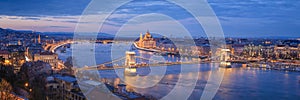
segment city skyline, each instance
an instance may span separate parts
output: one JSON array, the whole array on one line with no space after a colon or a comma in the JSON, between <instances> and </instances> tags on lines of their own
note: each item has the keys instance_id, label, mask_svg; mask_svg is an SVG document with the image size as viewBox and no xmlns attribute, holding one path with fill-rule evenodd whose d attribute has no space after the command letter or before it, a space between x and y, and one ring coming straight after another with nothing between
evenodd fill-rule
<instances>
[{"instance_id":1,"label":"city skyline","mask_svg":"<svg viewBox=\"0 0 300 100\"><path fill-rule=\"evenodd\" d=\"M299 37L297 25L298 27L299 25L297 12L299 1L280 1L262 0L240 1L234 0L226 2L212 0L208 0L208 2L216 14L221 24L225 34L225 36L256 37ZM28 1L16 0L12 1L8 0L0 1L2 9L0 15L0 28L7 28L19 30L34 30L42 32L74 32L75 27L81 14L90 1L88 0L78 0L75 2L68 0L61 2L56 0L48 1L42 1L36 0ZM171 3L165 1L151 0L149 1L134 1L117 9L106 21L104 25L105 28L101 32L112 34L116 33L116 29L124 24L129 20L135 16L151 12L160 13L171 16L177 21L189 25L186 28L193 30L192 35L199 36L206 36L198 23L195 23L195 19L183 9L178 6L175 6ZM131 27L141 26L139 28L144 30L149 28L159 33L162 29L171 33L180 31L172 26L174 21L161 17L143 16L144 22L134 23L138 25L133 26L127 25L129 26L127 31L133 31ZM92 19L88 22L82 22L87 29L98 23L94 23L94 19ZM144 27L147 26L152 26L159 25L162 24L171 25L163 28L155 27ZM99 14L96 10L90 12L89 16L94 17ZM195 16L199 18L204 16Z\"/></svg>"},{"instance_id":2,"label":"city skyline","mask_svg":"<svg viewBox=\"0 0 300 100\"><path fill-rule=\"evenodd\" d=\"M300 18L298 12L300 1L268 0L229 0L225 1L215 0L62 0L0 0L0 100L123 100L217 100L298 100L300 96L300 36L299 32Z\"/></svg>"}]
</instances>

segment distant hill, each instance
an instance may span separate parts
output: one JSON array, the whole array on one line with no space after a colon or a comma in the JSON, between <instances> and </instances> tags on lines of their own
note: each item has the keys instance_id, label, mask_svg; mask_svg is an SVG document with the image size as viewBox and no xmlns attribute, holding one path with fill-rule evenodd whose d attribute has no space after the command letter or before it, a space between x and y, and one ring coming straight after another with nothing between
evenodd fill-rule
<instances>
[{"instance_id":1,"label":"distant hill","mask_svg":"<svg viewBox=\"0 0 300 100\"><path fill-rule=\"evenodd\" d=\"M0 33L6 32L10 32L21 33L32 33L32 30L18 30L10 29L6 29L0 28ZM34 32L37 33L42 33L40 32Z\"/></svg>"},{"instance_id":2,"label":"distant hill","mask_svg":"<svg viewBox=\"0 0 300 100\"><path fill-rule=\"evenodd\" d=\"M74 35L74 33L72 32L44 32L40 34L51 36L62 36L73 37ZM108 39L113 38L115 37L115 36L111 34L105 33L98 33L97 39L98 38L110 38ZM85 33L84 32L85 36L93 35L90 33Z\"/></svg>"},{"instance_id":3,"label":"distant hill","mask_svg":"<svg viewBox=\"0 0 300 100\"><path fill-rule=\"evenodd\" d=\"M72 38L74 36L73 32L36 32L34 33L43 35L52 36L61 36L68 37ZM0 28L0 34L3 33L9 32L10 33L14 32L15 33L26 33L24 34L28 33L32 33L32 30L20 30L6 29ZM98 38L100 38L111 39L115 37L114 35L106 33L98 33L97 39ZM90 33L85 33L84 32L85 36L90 36L88 35L92 33Z\"/></svg>"}]
</instances>

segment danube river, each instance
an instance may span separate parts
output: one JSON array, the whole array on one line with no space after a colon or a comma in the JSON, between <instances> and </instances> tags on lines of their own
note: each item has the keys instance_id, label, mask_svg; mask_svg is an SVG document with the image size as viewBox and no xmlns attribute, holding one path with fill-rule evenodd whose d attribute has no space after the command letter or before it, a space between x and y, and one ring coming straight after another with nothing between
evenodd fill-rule
<instances>
[{"instance_id":1,"label":"danube river","mask_svg":"<svg viewBox=\"0 0 300 100\"><path fill-rule=\"evenodd\" d=\"M284 71L270 70L255 68L240 67L237 64L236 67L224 69L225 70L222 82L214 98L216 100L298 100L300 97L300 72L290 72ZM134 77L126 78L125 76L125 81L130 81L132 85L128 85L127 87L129 91L134 91L146 95L150 95L159 98L166 96L169 92L173 90L176 84L179 84L179 87L188 87L192 84L195 77L197 78L196 85L189 99L195 100L200 98L206 84L211 84L207 82L209 74L213 68L216 64L191 64L186 66L185 64L186 70L181 70L181 65L176 65L164 67L160 67L142 68L137 69L138 76ZM111 59L111 44L96 44L95 49L91 48L91 50L85 52L95 52L95 58L98 64L112 60ZM124 76L117 74L123 71L123 69L119 69L117 70L111 70L99 71L101 79L116 85L116 84L123 83L121 80L124 79ZM72 50L68 48L65 53L61 53L60 50L57 50L60 59L64 60L72 54ZM154 53L144 51L134 50L139 56L151 57ZM167 61L173 61L179 59L173 56L166 56L163 58ZM179 82L180 75L184 80ZM83 58L87 55L82 55Z\"/></svg>"}]
</instances>

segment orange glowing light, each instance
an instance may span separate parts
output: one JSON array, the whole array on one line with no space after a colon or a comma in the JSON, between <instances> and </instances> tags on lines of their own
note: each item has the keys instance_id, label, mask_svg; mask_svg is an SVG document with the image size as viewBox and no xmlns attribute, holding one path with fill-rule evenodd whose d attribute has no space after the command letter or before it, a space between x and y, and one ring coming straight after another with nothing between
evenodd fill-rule
<instances>
[{"instance_id":1,"label":"orange glowing light","mask_svg":"<svg viewBox=\"0 0 300 100\"><path fill-rule=\"evenodd\" d=\"M26 82L24 86L27 87L30 85L27 83Z\"/></svg>"}]
</instances>

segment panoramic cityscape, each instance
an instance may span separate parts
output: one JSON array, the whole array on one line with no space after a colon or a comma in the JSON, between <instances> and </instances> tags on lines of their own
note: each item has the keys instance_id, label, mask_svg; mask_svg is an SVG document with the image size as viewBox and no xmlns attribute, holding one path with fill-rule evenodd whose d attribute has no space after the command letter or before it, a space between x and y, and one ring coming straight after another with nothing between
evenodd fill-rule
<instances>
[{"instance_id":1,"label":"panoramic cityscape","mask_svg":"<svg viewBox=\"0 0 300 100\"><path fill-rule=\"evenodd\" d=\"M58 0L44 1L31 0L27 1L17 0L1 0L0 6L0 100L156 100L160 99L173 100L194 100L198 99L202 100L298 100L300 96L300 50L299 17L297 13L299 1L285 1L259 0L239 1L189 0L185 1L171 0L150 0L146 1L130 0L111 1L107 0L67 0L63 2Z\"/></svg>"}]
</instances>

